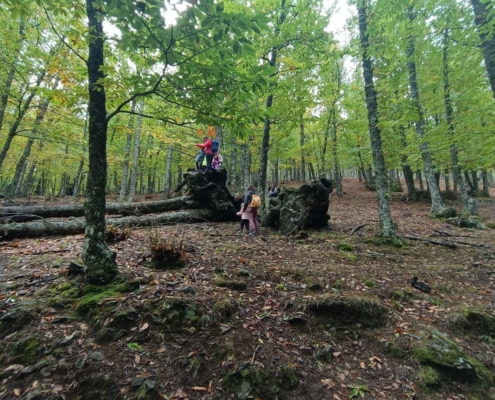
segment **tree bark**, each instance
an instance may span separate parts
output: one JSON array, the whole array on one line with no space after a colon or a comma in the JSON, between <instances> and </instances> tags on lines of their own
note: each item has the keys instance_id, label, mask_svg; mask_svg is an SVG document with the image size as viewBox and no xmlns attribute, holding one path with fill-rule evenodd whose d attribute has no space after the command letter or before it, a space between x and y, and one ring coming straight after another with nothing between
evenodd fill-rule
<instances>
[{"instance_id":1,"label":"tree bark","mask_svg":"<svg viewBox=\"0 0 495 400\"><path fill-rule=\"evenodd\" d=\"M306 181L306 171L305 152L304 145L305 141L304 124L303 114L301 114L300 117L300 142L301 162L302 178L302 182L305 183Z\"/></svg>"},{"instance_id":2,"label":"tree bark","mask_svg":"<svg viewBox=\"0 0 495 400\"><path fill-rule=\"evenodd\" d=\"M124 151L124 158L122 172L122 178L120 191L119 196L119 201L124 201L127 193L128 175L129 166L130 152L132 140L132 133L134 126L134 114L136 107L136 103L134 99L131 103L129 120L127 128L126 143Z\"/></svg>"},{"instance_id":3,"label":"tree bark","mask_svg":"<svg viewBox=\"0 0 495 400\"><path fill-rule=\"evenodd\" d=\"M387 181L386 170L381 141L381 132L378 124L379 120L378 113L377 99L373 81L373 68L369 52L370 50L367 17L367 9L365 0L359 0L357 6L358 12L360 39L362 50L362 62L365 85L366 104L368 112L368 120L375 171L378 202L378 209L380 225L380 234L384 237L398 238L397 231L397 225L393 223L388 202L389 192Z\"/></svg>"},{"instance_id":4,"label":"tree bark","mask_svg":"<svg viewBox=\"0 0 495 400\"><path fill-rule=\"evenodd\" d=\"M0 101L0 131L1 133L4 118L9 96L12 83L14 79L16 68L16 63L17 59L16 56L12 62L5 84L5 85L2 91L2 95ZM20 44L18 49L20 52L22 48L22 44L25 39L25 34L24 30L25 28L25 24L24 20L20 20L19 30Z\"/></svg>"},{"instance_id":5,"label":"tree bark","mask_svg":"<svg viewBox=\"0 0 495 400\"><path fill-rule=\"evenodd\" d=\"M90 37L88 41L88 48L89 52L87 61L89 100L88 104L89 126L89 165L87 187L87 198L85 204L85 235L82 253L83 260L87 267L87 279L90 283L105 284L111 281L117 275L116 254L109 249L105 242L105 188L107 176L107 163L106 154L108 121L107 121L105 88L101 82L104 78L104 48L103 11L94 0L86 0L86 8L88 20L88 29Z\"/></svg>"},{"instance_id":6,"label":"tree bark","mask_svg":"<svg viewBox=\"0 0 495 400\"><path fill-rule=\"evenodd\" d=\"M51 235L72 235L84 233L87 227L83 218L66 221L37 221L21 223L15 223L0 225L0 230L3 234L0 238L0 240L10 240L14 238L35 237L39 237ZM195 209L161 214L142 216L139 217L133 216L117 218L110 218L106 220L107 225L112 225L118 227L154 226L156 225L200 222L217 220L219 214L209 209ZM93 270L90 276L95 275Z\"/></svg>"},{"instance_id":7,"label":"tree bark","mask_svg":"<svg viewBox=\"0 0 495 400\"><path fill-rule=\"evenodd\" d=\"M23 106L19 108L19 112L10 129L5 142L2 149L0 153L0 170L6 157L8 151L14 138L17 134L17 130L20 124L26 113L29 109L31 103L34 97L36 96L38 89L46 75L46 71L44 68L38 75L35 87L30 93Z\"/></svg>"},{"instance_id":8,"label":"tree bark","mask_svg":"<svg viewBox=\"0 0 495 400\"><path fill-rule=\"evenodd\" d=\"M411 97L418 114L417 120L415 123L416 132L419 138L419 145L424 166L426 178L431 196L432 206L431 204L430 215L434 218L441 218L449 216L453 216L453 209L446 207L441 196L440 190L435 177L435 171L429 146L425 139L425 123L423 113L423 109L420 102L415 59L415 37L412 31L414 20L413 7L408 5L407 15L409 22L409 36L407 42L407 64L409 75L409 82Z\"/></svg>"},{"instance_id":9,"label":"tree bark","mask_svg":"<svg viewBox=\"0 0 495 400\"><path fill-rule=\"evenodd\" d=\"M485 66L492 90L492 94L495 98L495 33L493 29L494 19L494 15L493 0L471 0L474 16L475 23L478 27L478 34L481 42L485 64Z\"/></svg>"},{"instance_id":10,"label":"tree bark","mask_svg":"<svg viewBox=\"0 0 495 400\"><path fill-rule=\"evenodd\" d=\"M134 144L133 161L131 169L130 184L128 201L131 202L133 201L135 195L137 182L137 173L139 162L140 145L140 141L142 122L142 117L143 116L139 115L137 121ZM142 114L144 106L144 101L141 100L137 110Z\"/></svg>"},{"instance_id":11,"label":"tree bark","mask_svg":"<svg viewBox=\"0 0 495 400\"><path fill-rule=\"evenodd\" d=\"M166 166L164 174L164 186L163 197L166 199L170 197L171 179L171 170L172 156L173 146L170 144L168 149L166 162Z\"/></svg>"},{"instance_id":12,"label":"tree bark","mask_svg":"<svg viewBox=\"0 0 495 400\"><path fill-rule=\"evenodd\" d=\"M483 169L481 173L483 186L482 189L482 196L485 197L490 197L489 187L488 174L487 170L485 169Z\"/></svg>"}]
</instances>

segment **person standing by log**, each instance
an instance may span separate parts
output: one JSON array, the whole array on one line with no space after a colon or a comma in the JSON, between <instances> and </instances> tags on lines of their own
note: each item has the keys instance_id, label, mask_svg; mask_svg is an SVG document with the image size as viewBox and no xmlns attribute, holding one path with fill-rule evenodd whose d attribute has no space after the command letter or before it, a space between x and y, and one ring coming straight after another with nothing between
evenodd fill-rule
<instances>
[{"instance_id":1,"label":"person standing by log","mask_svg":"<svg viewBox=\"0 0 495 400\"><path fill-rule=\"evenodd\" d=\"M256 193L256 188L251 183L247 188L247 190L244 196L244 200L243 209L247 215L249 220L250 235L254 235L259 232L260 228L259 223L257 219L257 212L261 205L261 199Z\"/></svg>"},{"instance_id":2,"label":"person standing by log","mask_svg":"<svg viewBox=\"0 0 495 400\"><path fill-rule=\"evenodd\" d=\"M209 138L208 136L204 136L202 144L194 144L198 147L204 150L207 164L206 171L210 171L211 167L212 157L212 142Z\"/></svg>"}]
</instances>

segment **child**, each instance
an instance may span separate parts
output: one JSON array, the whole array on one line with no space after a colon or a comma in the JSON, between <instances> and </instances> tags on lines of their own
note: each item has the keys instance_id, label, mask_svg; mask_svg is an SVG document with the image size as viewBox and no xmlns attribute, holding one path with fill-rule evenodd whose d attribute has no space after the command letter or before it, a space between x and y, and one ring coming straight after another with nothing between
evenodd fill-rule
<instances>
[{"instance_id":1,"label":"child","mask_svg":"<svg viewBox=\"0 0 495 400\"><path fill-rule=\"evenodd\" d=\"M202 149L200 149L196 157L196 168L198 171L201 170L201 166L205 158L205 151Z\"/></svg>"},{"instance_id":2,"label":"child","mask_svg":"<svg viewBox=\"0 0 495 400\"><path fill-rule=\"evenodd\" d=\"M249 219L248 215L244 212L244 204L241 205L241 210L236 214L241 216L241 224L240 231L242 236L243 229L245 226L247 235L249 232Z\"/></svg>"}]
</instances>

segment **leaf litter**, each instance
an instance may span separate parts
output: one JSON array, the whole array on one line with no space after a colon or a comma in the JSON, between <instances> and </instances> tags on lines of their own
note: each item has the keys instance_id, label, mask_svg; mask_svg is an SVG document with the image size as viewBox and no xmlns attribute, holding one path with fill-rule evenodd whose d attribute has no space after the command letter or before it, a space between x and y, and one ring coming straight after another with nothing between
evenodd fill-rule
<instances>
[{"instance_id":1,"label":"leaf litter","mask_svg":"<svg viewBox=\"0 0 495 400\"><path fill-rule=\"evenodd\" d=\"M415 343L424 324L449 333L450 337L487 365L495 365L495 350L489 341L469 336L455 337L449 326L449 317L465 308L481 308L494 313L494 234L488 229L468 234L485 247L458 246L455 250L420 242L405 241L406 246L399 248L377 244L375 236L378 231L375 193L366 191L356 180L345 179L343 198L332 197L330 207L331 229L311 233L305 240L283 237L265 230L260 239L235 236L238 224L199 224L152 228L158 236L179 238L187 247L186 267L180 270L160 271L149 268L149 229L134 230L126 240L111 246L117 249L120 272L126 279L140 281L138 290L102 299L96 307L130 310L124 320L128 325L120 338L101 341L96 337L100 332L92 319L68 318L57 324L52 322L70 312L71 308L50 307L44 301L47 288L67 282L66 270L69 262L80 259L82 236L18 239L0 248L0 308L3 315L32 304L39 315L4 337L2 394L16 397L40 387L46 398L76 398L78 393L84 393L83 376L96 380L110 375L115 391L110 398L132 398L137 392L129 385L137 375L150 383L163 399L203 399L206 393L213 399L227 399L229 391L222 385L227 376L254 368L267 370L286 366L295 370L299 378L298 388L279 394L278 399L328 398L341 399L350 397L435 399L439 397L457 399L467 398L468 387L461 383L441 388L439 393L429 393L418 388L418 363L409 357L397 358L387 354L387 345L399 340ZM389 309L387 326L365 330L359 322L350 325L337 321L322 321L306 311L306 304L325 298L352 298L376 299ZM402 233L434 238L437 230L463 236L465 231L428 218L429 204L404 202L403 196L394 193L391 204L393 218ZM21 361L12 351L20 340L27 337L39 337L40 345L32 361ZM432 293L411 292L410 281L415 275L432 288ZM182 311L191 320L199 321L172 331L167 328ZM495 221L495 208L492 199L480 203L483 219ZM22 369L44 360L48 360L48 367L20 376ZM152 311L164 304L177 309L158 318ZM101 324L106 329L113 327L117 317L106 315ZM220 281L245 283L245 289L219 285ZM88 354L95 351L105 355L101 361L88 359ZM350 235L351 229L366 223L365 227ZM352 251L344 251L343 243L352 246ZM254 397L265 398L263 393L252 392ZM195 294L181 292L190 286Z\"/></svg>"}]
</instances>

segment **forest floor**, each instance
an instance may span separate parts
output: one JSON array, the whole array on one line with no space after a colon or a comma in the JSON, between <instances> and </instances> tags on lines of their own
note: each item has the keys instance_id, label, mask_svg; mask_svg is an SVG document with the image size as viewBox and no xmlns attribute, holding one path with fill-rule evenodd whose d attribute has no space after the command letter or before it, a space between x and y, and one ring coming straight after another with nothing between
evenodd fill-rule
<instances>
[{"instance_id":1,"label":"forest floor","mask_svg":"<svg viewBox=\"0 0 495 400\"><path fill-rule=\"evenodd\" d=\"M495 399L493 380L495 373L495 231L489 228L479 231L462 229L428 218L429 202L406 202L402 193L394 193L390 209L402 235L458 244L455 249L420 241L405 240L402 248L386 244L375 237L379 229L375 193L367 191L355 178L343 180L344 197L331 196L329 229L309 232L308 238L290 238L266 229L256 238L240 236L237 223L179 225L133 230L127 239L112 245L121 271L119 284L103 288L86 285L82 277L67 278L68 263L79 260L83 235L16 240L0 244L0 335L3 344L0 353L0 399L242 399L413 399ZM150 235L185 245L185 268L163 272L150 268ZM480 212L484 222L495 222L495 200L480 198ZM427 294L410 286L413 275L433 289ZM454 200L451 205L460 210L460 204ZM352 229L367 224L352 235Z\"/></svg>"}]
</instances>

